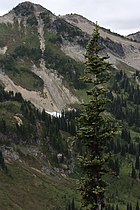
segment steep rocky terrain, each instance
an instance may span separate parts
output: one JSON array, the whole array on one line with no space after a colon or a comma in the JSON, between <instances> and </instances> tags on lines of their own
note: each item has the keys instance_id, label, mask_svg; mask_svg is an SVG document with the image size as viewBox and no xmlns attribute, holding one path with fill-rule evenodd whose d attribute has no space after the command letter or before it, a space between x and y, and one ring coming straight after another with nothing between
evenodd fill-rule
<instances>
[{"instance_id":1,"label":"steep rocky terrain","mask_svg":"<svg viewBox=\"0 0 140 210\"><path fill-rule=\"evenodd\" d=\"M140 44L136 42L136 43L132 41L125 37L121 36L118 34L113 33L110 31L104 28L100 28L99 33L100 31L100 34L103 39L103 43L105 46L110 57L110 62L116 65L116 62L120 60L121 61L137 69L139 69L140 63L140 53L139 55L140 49ZM80 29L84 32L90 35L92 34L95 27L95 25L94 23L79 15L75 14L73 14L64 16L61 17L74 26L78 27Z\"/></svg>"},{"instance_id":2,"label":"steep rocky terrain","mask_svg":"<svg viewBox=\"0 0 140 210\"><path fill-rule=\"evenodd\" d=\"M41 53L40 60L38 60L38 65L35 65L32 60L30 66L30 71L34 72L39 77L43 80L44 83L42 92L36 91L30 91L27 89L13 83L11 79L1 71L1 80L4 85L6 90L11 91L17 92L21 92L25 99L29 100L33 102L37 108L44 109L48 111L56 111L60 112L62 108L64 108L67 104L78 103L79 101L68 88L63 83L63 77L55 71L51 69L46 68L45 61L43 57L44 53L47 43L45 43L44 24L43 20L40 15L45 11L49 12L48 11L38 5L32 4L28 2L21 4L15 8L8 14L2 17L0 21L2 27L4 23L8 31L8 23L10 27L18 27L19 33L23 30L26 30L23 32L25 36L29 26L27 23L28 17L29 14L29 19L34 19L35 23L35 27L36 39L38 39L38 43ZM13 51L13 46L9 46L8 40L6 40L7 43L1 43L7 45L0 48L1 55L7 55L8 51ZM26 43L19 40L19 45L26 44ZM52 19L56 19L56 17L50 13ZM13 43L17 41L12 38ZM26 66L26 61L24 61L24 62Z\"/></svg>"},{"instance_id":3,"label":"steep rocky terrain","mask_svg":"<svg viewBox=\"0 0 140 210\"><path fill-rule=\"evenodd\" d=\"M128 38L135 41L140 42L140 32L138 30L138 32L131 34L127 36Z\"/></svg>"},{"instance_id":4,"label":"steep rocky terrain","mask_svg":"<svg viewBox=\"0 0 140 210\"><path fill-rule=\"evenodd\" d=\"M42 79L43 85L42 91L31 91L19 82L12 83L12 81L15 76L9 78L10 75L5 75L1 71L1 79L5 86L6 90L12 90L15 92L21 92L26 99L32 101L37 107L41 109L45 108L48 111L60 111L69 104L78 103L80 102L76 96L75 91L70 84L70 78L77 80L79 76L79 71L76 66L76 62L84 61L85 47L95 26L94 23L79 15L75 14L57 17L49 11L39 5L33 4L29 2L25 2L20 4L8 13L0 18L0 53L2 58L8 55L12 55L21 48L26 48L34 50L38 57L34 58L30 55L28 60L23 53L19 56L17 52L16 59L18 68L22 66L26 67L35 74ZM101 42L106 48L106 50L110 57L110 61L116 68L120 61L134 68L139 70L140 62L140 44L132 41L124 37L119 36L118 34L114 34L104 28L100 28ZM69 62L68 56L76 61L73 66L65 66L63 72L60 69L60 63L55 63L58 58L57 53L61 53L61 57L65 57L65 63ZM52 54L54 60L52 64L47 57L47 53ZM68 68L73 68L70 73ZM66 74L67 76L67 81L65 82ZM3 36L5 37L3 41Z\"/></svg>"}]
</instances>

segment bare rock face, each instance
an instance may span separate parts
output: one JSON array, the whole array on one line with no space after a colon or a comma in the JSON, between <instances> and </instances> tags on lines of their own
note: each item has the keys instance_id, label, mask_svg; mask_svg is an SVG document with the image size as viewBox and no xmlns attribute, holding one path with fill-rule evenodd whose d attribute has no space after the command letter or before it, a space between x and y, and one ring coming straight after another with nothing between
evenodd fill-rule
<instances>
[{"instance_id":1,"label":"bare rock face","mask_svg":"<svg viewBox=\"0 0 140 210\"><path fill-rule=\"evenodd\" d=\"M47 11L52 14L49 10L46 9L42 6L41 5L32 3L28 1L24 1L26 2L23 2L19 4L12 10L16 15L17 16L27 17L36 13L37 13L39 14Z\"/></svg>"},{"instance_id":2,"label":"bare rock face","mask_svg":"<svg viewBox=\"0 0 140 210\"><path fill-rule=\"evenodd\" d=\"M0 25L1 23L8 24L13 24L14 22L14 13L12 12L7 13L9 14L5 14L5 15L0 17Z\"/></svg>"},{"instance_id":3,"label":"bare rock face","mask_svg":"<svg viewBox=\"0 0 140 210\"><path fill-rule=\"evenodd\" d=\"M19 154L15 151L14 151L13 147L10 147L4 146L0 148L2 149L1 150L3 155L6 160L11 161L18 161L19 159Z\"/></svg>"},{"instance_id":4,"label":"bare rock face","mask_svg":"<svg viewBox=\"0 0 140 210\"><path fill-rule=\"evenodd\" d=\"M18 16L19 15L23 16L27 16L33 13L34 11L34 5L32 3L28 2L23 2L25 3L21 3L13 9L16 15Z\"/></svg>"},{"instance_id":5,"label":"bare rock face","mask_svg":"<svg viewBox=\"0 0 140 210\"><path fill-rule=\"evenodd\" d=\"M135 40L139 41L139 32L135 34L131 35L130 35L127 37L120 36L119 34L113 33L111 31L101 27L100 26L99 30L101 37L101 41L105 47L108 54L109 54L110 58L109 62L110 61L115 66L116 64L119 60L129 65L138 70L139 70L140 62L140 55L139 51L140 47L140 43L132 41ZM60 17L62 18L66 21L74 26L79 28L80 29L84 32L91 36L95 27L95 24L87 19L83 17L80 15L74 14L70 14L72 15L67 15ZM128 39L131 38L132 38L132 40Z\"/></svg>"},{"instance_id":6,"label":"bare rock face","mask_svg":"<svg viewBox=\"0 0 140 210\"><path fill-rule=\"evenodd\" d=\"M134 40L135 41L140 42L140 31L137 32L132 34L131 34L127 36L130 40Z\"/></svg>"}]
</instances>

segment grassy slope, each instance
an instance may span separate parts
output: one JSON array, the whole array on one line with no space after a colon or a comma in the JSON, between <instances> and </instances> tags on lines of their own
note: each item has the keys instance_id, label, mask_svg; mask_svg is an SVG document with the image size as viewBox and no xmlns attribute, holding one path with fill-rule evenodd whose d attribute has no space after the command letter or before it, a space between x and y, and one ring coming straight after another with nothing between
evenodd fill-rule
<instances>
[{"instance_id":1,"label":"grassy slope","mask_svg":"<svg viewBox=\"0 0 140 210\"><path fill-rule=\"evenodd\" d=\"M0 181L1 185L0 190L0 209L7 210L18 210L20 209L25 210L38 209L36 210L57 209L65 209L67 202L73 198L75 198L76 202L80 200L75 190L75 182L69 179L65 179L60 176L53 176L45 175L31 168L23 163L8 163L8 168L10 172L10 176L6 175L2 172L0 172Z\"/></svg>"},{"instance_id":2,"label":"grassy slope","mask_svg":"<svg viewBox=\"0 0 140 210\"><path fill-rule=\"evenodd\" d=\"M18 72L13 72L11 71L7 72L8 76L13 80L15 84L20 86L30 91L42 91L43 89L43 87L44 83L42 79L34 73L29 70L31 69L24 68L20 68Z\"/></svg>"},{"instance_id":3,"label":"grassy slope","mask_svg":"<svg viewBox=\"0 0 140 210\"><path fill-rule=\"evenodd\" d=\"M8 48L8 53L9 53L13 52L16 47L20 45L24 44L24 46L31 48L39 48L39 42L37 30L35 27L28 26L26 29L22 24L19 28L19 26L16 22L14 25L10 24L6 24L2 23L0 25L0 46L2 47L7 46Z\"/></svg>"},{"instance_id":4,"label":"grassy slope","mask_svg":"<svg viewBox=\"0 0 140 210\"><path fill-rule=\"evenodd\" d=\"M22 162L7 163L8 168L10 173L10 177L2 172L0 172L0 181L1 185L0 192L0 196L1 200L0 205L0 209L7 210L18 209L30 210L34 208L38 210L65 209L67 203L73 198L75 199L76 206L80 206L80 197L78 191L76 191L76 181L68 178L64 178L58 175L45 175L37 170L31 167L32 164L38 168L39 166L39 162L40 161L36 162L28 158L23 160L22 158ZM140 198L140 194L139 190L140 186L140 182L136 181L128 176L131 165L127 159L124 163L124 160L121 167L121 172L119 177L113 176L107 176L106 180L109 184L107 192L107 202L119 205L119 209L124 210L126 209L126 204L130 201L134 207Z\"/></svg>"},{"instance_id":5,"label":"grassy slope","mask_svg":"<svg viewBox=\"0 0 140 210\"><path fill-rule=\"evenodd\" d=\"M79 197L78 193L76 189L75 181L70 179L65 179L60 176L56 176L44 175L35 170L30 167L34 165L36 168L40 168L39 162L32 158L27 156L22 159L22 163L17 163L7 164L10 171L11 177L6 175L1 172L0 175L0 180L2 179L1 183L0 196L2 201L0 205L0 208L3 207L3 209L21 209L33 209L35 204L37 210L52 209L64 209L69 200L74 198L78 207L79 203ZM134 207L137 201L140 197L139 189L140 183L127 176L129 172L130 166L130 162L129 165L127 160L126 162L121 168L121 172L120 177L112 176L107 176L107 181L109 185L107 193L108 201L113 204L119 204L120 209L126 209L127 202L131 202ZM3 194L6 195L3 199ZM27 163L31 166L26 165Z\"/></svg>"},{"instance_id":6,"label":"grassy slope","mask_svg":"<svg viewBox=\"0 0 140 210\"><path fill-rule=\"evenodd\" d=\"M108 185L107 196L108 197L107 202L111 203L112 204L118 204L120 209L126 209L126 205L130 202L135 207L138 200L139 202L140 198L140 190L139 192L140 186L140 181L134 179L130 177L133 159L133 157L129 155L128 155L124 158L125 157L120 157L119 159L121 162L121 166L120 173L119 177L115 176L116 175L107 176L106 180L107 180Z\"/></svg>"}]
</instances>

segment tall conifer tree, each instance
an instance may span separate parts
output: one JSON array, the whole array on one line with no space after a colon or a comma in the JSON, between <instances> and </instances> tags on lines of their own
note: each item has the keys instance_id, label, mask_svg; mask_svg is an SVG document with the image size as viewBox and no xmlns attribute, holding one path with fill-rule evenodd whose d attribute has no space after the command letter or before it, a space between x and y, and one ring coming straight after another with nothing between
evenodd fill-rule
<instances>
[{"instance_id":1,"label":"tall conifer tree","mask_svg":"<svg viewBox=\"0 0 140 210\"><path fill-rule=\"evenodd\" d=\"M106 83L108 79L110 64L106 60L109 56L101 56L102 49L99 44L99 31L97 23L95 29L95 30L87 48L85 65L86 67L84 81L92 84L92 89L86 93L89 97L89 102L86 104L84 104L84 109L81 115L80 120L80 127L78 131L77 130L76 140L81 142L82 146L82 154L79 158L80 166L83 174L80 181L80 185L79 189L81 193L82 197L82 204L89 210L98 210L102 209L105 205L104 201L104 197L106 185L105 181L103 180L103 176L106 172L105 168L106 162L109 156L107 153L106 146L107 141L111 140L114 135L114 129L112 128L108 118L108 116L105 112L105 107L107 102L106 95L108 91Z\"/></svg>"}]
</instances>

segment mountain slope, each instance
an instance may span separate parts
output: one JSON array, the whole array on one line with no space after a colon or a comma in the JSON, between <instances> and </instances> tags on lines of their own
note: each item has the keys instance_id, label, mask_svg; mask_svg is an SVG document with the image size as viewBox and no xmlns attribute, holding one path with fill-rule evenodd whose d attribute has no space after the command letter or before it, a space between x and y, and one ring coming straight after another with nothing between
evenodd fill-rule
<instances>
[{"instance_id":1,"label":"mountain slope","mask_svg":"<svg viewBox=\"0 0 140 210\"><path fill-rule=\"evenodd\" d=\"M100 30L99 31L101 36L104 40L103 44L104 44L110 57L110 62L115 65L117 60L120 60L133 67L137 69L139 69L140 64L139 60L140 61L139 53L140 43L136 43L132 41L125 37L121 36L118 34L113 33L108 30L104 28L100 28ZM71 14L71 15L62 16L63 20L64 19L71 24L79 28L84 32L90 35L93 33L93 29L95 28L95 24L94 23L79 15L75 14Z\"/></svg>"},{"instance_id":2,"label":"mountain slope","mask_svg":"<svg viewBox=\"0 0 140 210\"><path fill-rule=\"evenodd\" d=\"M140 42L140 32L138 30L138 32L131 34L127 36L128 38L135 41Z\"/></svg>"},{"instance_id":3,"label":"mountain slope","mask_svg":"<svg viewBox=\"0 0 140 210\"><path fill-rule=\"evenodd\" d=\"M27 165L24 163L15 163L11 162L7 164L10 175L7 175L1 172L0 173L1 186L0 193L1 202L0 203L0 209L6 210L7 209L12 209L17 210L21 209L32 210L30 209L45 210L47 209L52 210L57 209L61 209L65 210L67 205L67 204L71 202L72 198L74 198L76 203L79 202L79 198L76 192L75 185L75 181L71 179L64 178L61 176L55 175L51 176L44 173L39 170Z\"/></svg>"},{"instance_id":4,"label":"mountain slope","mask_svg":"<svg viewBox=\"0 0 140 210\"><path fill-rule=\"evenodd\" d=\"M51 70L47 68L43 57L44 55L45 47L47 44L45 38L46 34L44 34L45 27L40 15L45 11L53 18L55 17L51 13L46 10L44 10L41 6L32 4L28 2L19 5L15 8L8 14L2 17L1 18L1 30L3 30L3 34L1 34L1 42L5 34L9 33L10 37L2 44L6 46L1 46L1 54L5 54L2 59L6 57L6 55L10 53L12 57L16 52L16 62L19 62L18 67L23 66L31 70L34 74L38 75L38 80L40 77L44 84L43 89L41 93L39 91L31 92L22 85L19 80L17 85L17 78L14 84L11 85L10 78L15 80L15 76L9 74L7 75L11 77L5 79L3 74L1 72L1 80L5 85L7 90L12 90L17 92L21 92L27 100L31 100L37 107L42 109L44 108L48 111L59 111L63 108L68 104L79 102L79 101L63 83L63 77L56 72ZM15 36L16 30L18 31L18 36ZM36 57L37 53L37 58L32 56L33 52ZM26 51L23 56L22 50ZM30 58L26 57L27 52ZM30 47L31 52L28 53ZM34 87L38 84L33 84ZM28 59L31 59L28 63ZM45 33L50 33L49 31ZM9 23L9 25L6 24Z\"/></svg>"},{"instance_id":5,"label":"mountain slope","mask_svg":"<svg viewBox=\"0 0 140 210\"><path fill-rule=\"evenodd\" d=\"M0 151L0 178L7 181L1 185L3 190L0 193L2 200L6 194L6 197L2 204L5 207L8 202L9 209L27 208L32 209L35 202L39 209L65 209L67 203L75 198L78 204L79 194L71 189L74 182L70 179L70 175L74 175L77 178L79 174L75 160L80 149L80 145L78 145L78 151L74 151L75 143L69 138L75 134L77 126L75 119L79 116L79 110L71 110L72 107L77 108L79 103L87 100L86 91L89 87L84 84L80 79L84 71L84 54L95 24L80 15L74 14L63 16L56 16L51 12L39 5L28 2L23 2L13 9L7 14L0 18L0 143L6 166L9 170L7 175L7 170L3 165L3 159ZM110 92L107 94L112 103L108 108L109 117L115 118L120 126L118 134L108 147L111 152L111 158L109 166L113 173L109 173L106 178L109 185L107 192L107 203L113 205L119 205L119 209L125 209L129 201L135 206L140 197L139 186L140 173L139 175L140 166L135 168L136 162L140 155L140 123L139 119L140 115L140 89L139 91L140 77L139 69L140 63L140 44L100 27L100 45L105 47L104 54L108 53L110 57L109 61L113 64L111 70ZM50 116L45 112L60 112L57 118ZM26 191L23 185L24 175L31 181L25 180L25 187L30 191ZM61 111L65 108L70 108L70 111ZM28 202L23 199L24 195ZM48 205L46 208L46 200L47 200ZM14 195L19 193L19 197ZM8 192L7 185L10 189ZM60 181L60 185L56 181ZM4 194L2 193L5 188Z\"/></svg>"},{"instance_id":6,"label":"mountain slope","mask_svg":"<svg viewBox=\"0 0 140 210\"><path fill-rule=\"evenodd\" d=\"M9 54L8 62L13 62L9 60L15 58L13 68L19 68L17 69L25 68L31 71L38 76L36 82L30 83L34 76L30 74L30 80L23 85L19 79L17 73L16 75L8 71L6 71L7 76L10 77L8 86L5 82L4 76L1 73L1 79L5 85L7 90L12 90L21 92L27 100L31 100L37 107L44 108L48 111L60 111L69 104L75 103L79 103L79 100L76 96L75 88L81 88L81 83L79 80L80 75L83 70L83 66L79 63L84 60L85 48L92 32L94 28L95 24L83 17L75 14L57 17L49 11L39 5L26 2L20 4L7 14L0 18L0 49L2 62ZM128 65L133 67L135 69L139 69L140 62L139 53L140 44L133 42L128 39L112 33L108 30L100 28L101 40L101 44L105 46L106 50L110 57L110 61L116 68L119 61L123 62ZM42 82L41 92L35 89L39 82ZM15 85L10 86L10 78L14 81ZM20 77L21 79L23 74L20 73ZM32 87L28 88L29 84L31 86L32 83ZM23 73L26 69L22 69ZM34 97L30 97L33 93ZM30 92L31 90L36 92ZM37 98L34 101L33 98Z\"/></svg>"}]
</instances>

